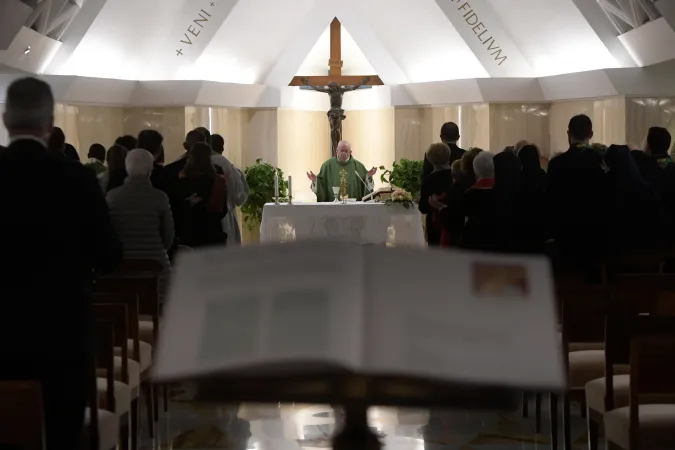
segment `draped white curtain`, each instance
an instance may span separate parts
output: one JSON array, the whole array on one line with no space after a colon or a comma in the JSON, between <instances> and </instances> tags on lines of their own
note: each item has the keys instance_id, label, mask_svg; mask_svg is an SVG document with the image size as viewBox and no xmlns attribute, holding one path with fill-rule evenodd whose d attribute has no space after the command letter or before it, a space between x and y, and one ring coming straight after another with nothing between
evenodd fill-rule
<instances>
[{"instance_id":1,"label":"draped white curtain","mask_svg":"<svg viewBox=\"0 0 675 450\"><path fill-rule=\"evenodd\" d=\"M4 125L0 125L0 145L7 146L9 142L9 137L6 129ZM4 104L0 104L0 110L4 112Z\"/></svg>"},{"instance_id":2,"label":"draped white curtain","mask_svg":"<svg viewBox=\"0 0 675 450\"><path fill-rule=\"evenodd\" d=\"M225 149L223 154L238 168L243 169L244 162L242 144L242 110L238 109L218 108L210 108L210 124L212 133L221 135L224 139L225 143Z\"/></svg>"},{"instance_id":3,"label":"draped white curtain","mask_svg":"<svg viewBox=\"0 0 675 450\"><path fill-rule=\"evenodd\" d=\"M60 104L56 104L54 114L55 121L54 125L63 129L67 139L67 141L79 149L78 126L77 113L78 115L78 107ZM9 137L7 131L4 126L0 126L0 145L6 146L9 141ZM4 104L2 109L4 112Z\"/></svg>"},{"instance_id":4,"label":"draped white curtain","mask_svg":"<svg viewBox=\"0 0 675 450\"><path fill-rule=\"evenodd\" d=\"M243 111L239 109L214 107L185 107L185 130L192 130L199 127L205 127L209 129L212 134L219 134L224 138L225 144L225 148L223 154L230 162L243 171L244 169L243 164L244 162L242 144L242 125L243 121L242 117ZM237 216L241 227L243 227L243 220L240 209L237 207Z\"/></svg>"},{"instance_id":5,"label":"draped white curtain","mask_svg":"<svg viewBox=\"0 0 675 450\"><path fill-rule=\"evenodd\" d=\"M78 115L79 111L77 106L62 104L56 104L54 111L54 126L61 128L66 136L66 142L74 146L80 154L81 159L83 157L80 146L78 120Z\"/></svg>"}]
</instances>

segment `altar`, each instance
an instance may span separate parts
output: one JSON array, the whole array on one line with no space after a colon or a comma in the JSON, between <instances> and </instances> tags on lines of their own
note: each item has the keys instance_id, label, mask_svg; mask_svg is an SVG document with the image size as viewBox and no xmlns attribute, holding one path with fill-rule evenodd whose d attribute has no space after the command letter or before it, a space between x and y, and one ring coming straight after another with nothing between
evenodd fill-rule
<instances>
[{"instance_id":1,"label":"altar","mask_svg":"<svg viewBox=\"0 0 675 450\"><path fill-rule=\"evenodd\" d=\"M342 238L353 239L363 243L382 244L401 246L424 247L425 242L421 215L416 207L406 209L400 205L386 205L382 203L368 203L356 202L347 204L337 203L307 203L279 204L269 203L264 206L260 230L262 243L292 241L297 239L316 238Z\"/></svg>"}]
</instances>

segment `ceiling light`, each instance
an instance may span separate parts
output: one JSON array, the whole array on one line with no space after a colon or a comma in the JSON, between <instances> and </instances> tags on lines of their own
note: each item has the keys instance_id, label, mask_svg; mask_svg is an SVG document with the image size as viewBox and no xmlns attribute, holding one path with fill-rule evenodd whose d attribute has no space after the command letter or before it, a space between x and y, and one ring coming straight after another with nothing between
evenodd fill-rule
<instances>
[{"instance_id":1,"label":"ceiling light","mask_svg":"<svg viewBox=\"0 0 675 450\"><path fill-rule=\"evenodd\" d=\"M28 45L24 51L24 55L28 55L26 54L30 53L31 49L30 45L29 47Z\"/></svg>"}]
</instances>

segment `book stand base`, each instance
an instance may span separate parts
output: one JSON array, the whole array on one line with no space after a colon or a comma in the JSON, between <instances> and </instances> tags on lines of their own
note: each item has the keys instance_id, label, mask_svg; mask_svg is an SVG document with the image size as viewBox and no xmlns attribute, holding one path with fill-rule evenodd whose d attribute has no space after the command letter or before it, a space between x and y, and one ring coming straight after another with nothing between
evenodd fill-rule
<instances>
[{"instance_id":1,"label":"book stand base","mask_svg":"<svg viewBox=\"0 0 675 450\"><path fill-rule=\"evenodd\" d=\"M344 424L342 428L333 438L333 450L381 450L381 445L379 438L371 429L368 424L367 417L367 406L363 404L344 405Z\"/></svg>"}]
</instances>

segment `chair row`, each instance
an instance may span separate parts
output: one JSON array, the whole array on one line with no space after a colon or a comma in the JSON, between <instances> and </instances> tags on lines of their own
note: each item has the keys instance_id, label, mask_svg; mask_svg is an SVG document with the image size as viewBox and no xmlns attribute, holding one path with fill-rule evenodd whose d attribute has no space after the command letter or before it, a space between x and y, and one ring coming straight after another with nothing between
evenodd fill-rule
<instances>
[{"instance_id":1,"label":"chair row","mask_svg":"<svg viewBox=\"0 0 675 450\"><path fill-rule=\"evenodd\" d=\"M603 429L608 448L639 449L675 447L675 349L673 345L675 330L675 274L613 274L605 284L591 285L570 279L556 280L557 296L561 307L562 349L568 371L568 390L563 397L563 442L566 450L572 448L570 424L570 402L579 402L588 423L588 443L591 450L598 449L599 429ZM551 393L551 419L552 449L557 447L558 397Z\"/></svg>"},{"instance_id":2,"label":"chair row","mask_svg":"<svg viewBox=\"0 0 675 450\"><path fill-rule=\"evenodd\" d=\"M107 450L118 448L135 450L139 448L139 400L143 395L146 405L148 431L151 438L155 436L155 426L159 419L159 390L163 391L164 411L168 411L167 386L157 387L150 382L154 345L157 339L161 311L158 292L158 280L162 267L154 261L127 260L116 273L95 279L92 297L93 329L93 355L89 378L89 403L85 412L85 427L83 435L85 448ZM44 449L44 413L42 399L42 387L38 381L30 380L0 381L0 398L3 404L21 405L15 409L3 408L7 414L0 414L4 432L0 432L0 446L7 445L28 449Z\"/></svg>"},{"instance_id":3,"label":"chair row","mask_svg":"<svg viewBox=\"0 0 675 450\"><path fill-rule=\"evenodd\" d=\"M118 442L123 449L129 448L135 450L139 447L140 397L144 396L147 416L149 438L155 438L155 425L159 419L159 388L150 382L153 352L159 328L160 308L158 288L158 279L162 266L154 261L126 260L118 272L95 280L92 300L97 332L104 324L112 324L112 359L96 362L96 385L99 413L99 418L105 418L105 422L99 419L100 441L99 449L107 450L116 446ZM167 392L164 386L164 411L168 410ZM107 349L98 347L99 354Z\"/></svg>"}]
</instances>

